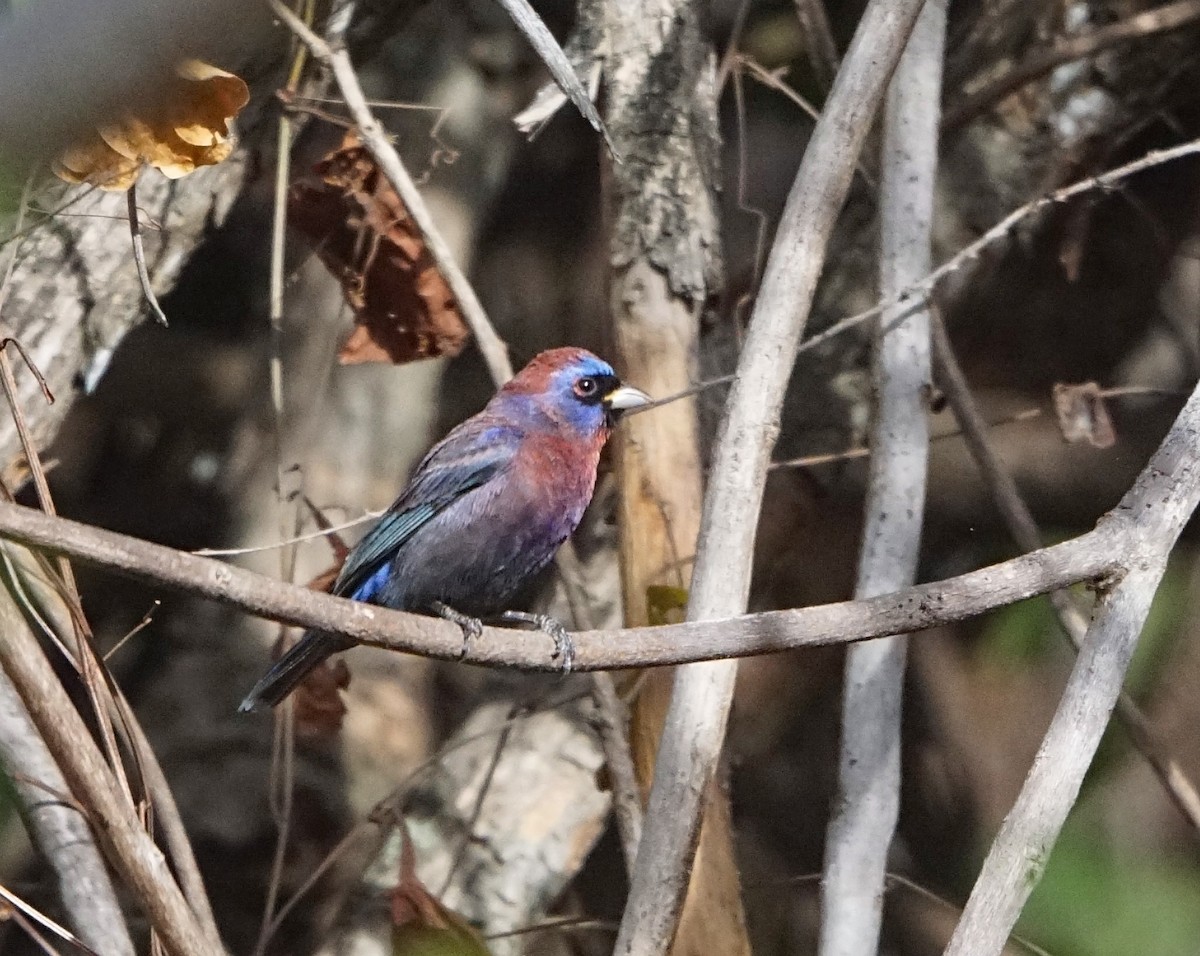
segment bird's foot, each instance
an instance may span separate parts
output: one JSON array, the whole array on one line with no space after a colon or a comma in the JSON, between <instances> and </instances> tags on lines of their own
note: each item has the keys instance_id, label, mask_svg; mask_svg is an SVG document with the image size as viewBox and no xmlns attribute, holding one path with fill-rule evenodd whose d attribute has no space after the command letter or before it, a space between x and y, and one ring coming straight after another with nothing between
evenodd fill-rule
<instances>
[{"instance_id":1,"label":"bird's foot","mask_svg":"<svg viewBox=\"0 0 1200 956\"><path fill-rule=\"evenodd\" d=\"M548 635L554 640L554 651L551 658L559 661L563 675L570 673L574 664L575 652L574 645L564 624L550 615L513 611L507 611L501 616L505 621L529 624Z\"/></svg>"},{"instance_id":2,"label":"bird's foot","mask_svg":"<svg viewBox=\"0 0 1200 956\"><path fill-rule=\"evenodd\" d=\"M464 614L441 602L435 602L432 607L438 616L459 626L463 633L463 642L459 657L460 661L468 655L473 641L482 635L483 624L480 619Z\"/></svg>"}]
</instances>

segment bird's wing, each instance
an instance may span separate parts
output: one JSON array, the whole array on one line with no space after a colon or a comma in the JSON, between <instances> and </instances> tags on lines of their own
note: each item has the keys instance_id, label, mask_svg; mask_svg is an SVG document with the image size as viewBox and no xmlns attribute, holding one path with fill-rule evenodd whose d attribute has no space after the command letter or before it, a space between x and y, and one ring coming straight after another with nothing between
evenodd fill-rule
<instances>
[{"instance_id":1,"label":"bird's wing","mask_svg":"<svg viewBox=\"0 0 1200 956\"><path fill-rule=\"evenodd\" d=\"M418 466L407 489L351 551L333 587L334 595L368 597L357 593L418 530L444 509L469 492L485 484L504 468L512 458L520 435L505 426L482 424L476 427L471 419L436 445Z\"/></svg>"}]
</instances>

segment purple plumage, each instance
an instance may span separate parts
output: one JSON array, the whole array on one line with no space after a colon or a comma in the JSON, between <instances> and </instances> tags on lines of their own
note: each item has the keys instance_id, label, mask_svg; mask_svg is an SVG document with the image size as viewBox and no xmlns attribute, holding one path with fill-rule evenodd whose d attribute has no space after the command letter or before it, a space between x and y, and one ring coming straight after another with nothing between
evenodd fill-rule
<instances>
[{"instance_id":1,"label":"purple plumage","mask_svg":"<svg viewBox=\"0 0 1200 956\"><path fill-rule=\"evenodd\" d=\"M400 610L435 614L441 606L475 619L504 612L522 586L551 561L559 546L575 530L593 493L600 453L620 412L649 402L644 393L621 384L609 365L585 349L563 348L540 353L493 397L483 411L454 428L418 465L405 491L350 554L332 590L335 594ZM341 638L322 632L309 632L261 679L240 706L243 711L278 703L323 659L347 646Z\"/></svg>"}]
</instances>

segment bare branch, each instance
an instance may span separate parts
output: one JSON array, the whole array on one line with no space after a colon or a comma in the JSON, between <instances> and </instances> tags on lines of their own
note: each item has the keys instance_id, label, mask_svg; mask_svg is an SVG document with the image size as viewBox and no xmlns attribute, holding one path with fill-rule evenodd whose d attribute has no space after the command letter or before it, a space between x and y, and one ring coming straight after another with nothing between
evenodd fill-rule
<instances>
[{"instance_id":1,"label":"bare branch","mask_svg":"<svg viewBox=\"0 0 1200 956\"><path fill-rule=\"evenodd\" d=\"M161 325L165 327L169 324L154 292L146 260L138 211L135 181L127 191L127 204L129 225L134 259L138 277L145 300L156 320Z\"/></svg>"},{"instance_id":2,"label":"bare branch","mask_svg":"<svg viewBox=\"0 0 1200 956\"><path fill-rule=\"evenodd\" d=\"M1118 698L1126 671L1174 542L1200 500L1200 466L1196 452L1200 438L1200 386L1193 393L1157 452L1111 515L1125 518L1129 529L1126 557L1130 571L1103 599L1089 629L1059 705L1016 802L997 834L945 956L990 956L1001 952L1026 900L1040 878L1052 848L1078 793Z\"/></svg>"},{"instance_id":3,"label":"bare branch","mask_svg":"<svg viewBox=\"0 0 1200 956\"><path fill-rule=\"evenodd\" d=\"M938 310L933 308L933 344L938 380L960 425L966 446L975 460L1014 541L1022 550L1034 550L1042 545L1042 537L1032 514L1022 497L1011 474L1000 461L988 438L987 426L954 353ZM1200 836L1200 795L1179 763L1156 733L1134 699L1124 690L1118 700L1117 715L1136 747L1148 761L1166 791L1185 818ZM1063 631L1076 651L1080 650L1088 622L1086 616L1069 591L1051 592L1050 597Z\"/></svg>"},{"instance_id":4,"label":"bare branch","mask_svg":"<svg viewBox=\"0 0 1200 956\"><path fill-rule=\"evenodd\" d=\"M705 502L688 614L691 622L728 616L745 611L758 513L784 393L825 258L827 244L852 179L856 162L886 85L923 0L873 0L866 9L797 173L771 252L717 440ZM713 780L733 692L736 664L723 662L682 670L677 676L661 744L642 843L615 951L622 956L661 953L675 934L700 823L701 798Z\"/></svg>"},{"instance_id":5,"label":"bare branch","mask_svg":"<svg viewBox=\"0 0 1200 956\"><path fill-rule=\"evenodd\" d=\"M603 744L613 799L613 810L628 874L633 872L643 828L643 811L632 754L630 749L627 710L618 693L611 675L597 671L594 676L594 694L597 711L595 719Z\"/></svg>"},{"instance_id":6,"label":"bare branch","mask_svg":"<svg viewBox=\"0 0 1200 956\"><path fill-rule=\"evenodd\" d=\"M1167 149L1151 151L1135 160L1060 188L1018 207L972 242L960 250L918 282L911 285L890 300L884 300L869 308L842 319L802 343L799 352L812 350L826 341L879 315L885 311L907 303L911 309L919 307L919 300L929 295L948 277L971 261L977 259L988 247L1008 237L1019 224L1050 207L1090 192L1112 190L1124 180L1145 170L1186 157L1200 154L1200 138Z\"/></svg>"},{"instance_id":7,"label":"bare branch","mask_svg":"<svg viewBox=\"0 0 1200 956\"><path fill-rule=\"evenodd\" d=\"M901 707L907 638L899 636L852 646L846 658L838 796L827 833L820 942L821 956L873 956L878 950L888 853L899 812ZM928 310L920 310L895 321L889 312L880 318L875 347L871 452L862 547L855 596L866 599L913 583L917 572L924 510L929 438L927 399L930 387L931 359ZM880 204L880 295L887 300L926 274L931 267L931 245L946 9L944 0L929 0L920 14L891 83L885 112Z\"/></svg>"},{"instance_id":8,"label":"bare branch","mask_svg":"<svg viewBox=\"0 0 1200 956\"><path fill-rule=\"evenodd\" d=\"M69 789L57 764L34 727L25 708L8 678L0 671L0 758L16 789L30 834L57 876L59 897L79 938L94 951L133 956L134 947L104 862L94 843L88 823L75 805L51 794L69 794ZM6 616L17 610L15 605L6 601L0 605L0 615ZM2 621L5 629L26 626L24 619Z\"/></svg>"},{"instance_id":9,"label":"bare branch","mask_svg":"<svg viewBox=\"0 0 1200 956\"><path fill-rule=\"evenodd\" d=\"M1112 514L1095 529L1077 538L966 574L871 599L672 625L581 632L571 636L576 648L576 671L608 670L714 660L841 643L916 631L973 617L991 610L1079 582L1097 582L1121 571L1124 524ZM81 560L139 580L211 599L266 619L346 636L355 642L443 660L461 660L461 630L449 622L360 603L303 588L213 560L0 501L0 536ZM540 634L486 626L466 659L469 663L557 673L550 640Z\"/></svg>"},{"instance_id":10,"label":"bare branch","mask_svg":"<svg viewBox=\"0 0 1200 956\"><path fill-rule=\"evenodd\" d=\"M0 662L24 704L35 727L60 766L70 791L89 809L93 825L118 873L129 883L150 922L170 952L179 956L221 956L223 950L208 937L184 898L163 855L137 819L134 809L121 797L113 775L9 592L0 589L0 615L5 619L5 640L0 643Z\"/></svg>"},{"instance_id":11,"label":"bare branch","mask_svg":"<svg viewBox=\"0 0 1200 956\"><path fill-rule=\"evenodd\" d=\"M1094 55L1110 47L1145 37L1182 28L1200 19L1200 0L1177 0L1177 2L1142 11L1117 22L1094 28L1078 35L1059 38L1052 45L1044 47L952 105L946 112L942 125L945 130L954 130L971 121L1023 86L1065 64Z\"/></svg>"}]
</instances>

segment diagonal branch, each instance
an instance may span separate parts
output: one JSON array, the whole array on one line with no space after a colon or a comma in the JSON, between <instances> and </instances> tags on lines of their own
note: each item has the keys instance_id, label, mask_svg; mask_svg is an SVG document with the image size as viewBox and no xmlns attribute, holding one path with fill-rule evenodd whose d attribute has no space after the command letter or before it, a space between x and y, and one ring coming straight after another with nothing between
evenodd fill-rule
<instances>
[{"instance_id":1,"label":"diagonal branch","mask_svg":"<svg viewBox=\"0 0 1200 956\"><path fill-rule=\"evenodd\" d=\"M1025 902L1041 876L1050 853L1077 795L1118 699L1123 680L1175 541L1200 500L1200 387L1196 388L1160 447L1134 485L1111 514L1127 523L1127 575L1106 593L1088 631L1057 710L1015 804L994 840L945 956L989 956L1000 954Z\"/></svg>"},{"instance_id":2,"label":"diagonal branch","mask_svg":"<svg viewBox=\"0 0 1200 956\"><path fill-rule=\"evenodd\" d=\"M951 346L943 321L935 307L933 314L933 347L939 382L960 425L966 445L976 462L1014 541L1022 550L1035 550L1043 545L1041 533L1011 474L1000 461L987 436L988 427L970 391L968 384ZM1200 794L1158 735L1132 696L1123 691L1118 701L1117 716L1136 747L1148 761L1167 793L1196 832L1200 835ZM1087 617L1070 593L1064 590L1049 594L1061 627L1076 651L1080 650L1087 626Z\"/></svg>"},{"instance_id":3,"label":"diagonal branch","mask_svg":"<svg viewBox=\"0 0 1200 956\"><path fill-rule=\"evenodd\" d=\"M92 824L118 874L130 885L156 933L173 956L220 956L220 944L210 938L180 890L164 856L144 829L133 808L122 798L112 772L35 637L7 589L0 589L0 616L5 620L4 641L0 642L0 663L19 695L37 731L58 761L69 790L89 809Z\"/></svg>"},{"instance_id":4,"label":"diagonal branch","mask_svg":"<svg viewBox=\"0 0 1200 956\"><path fill-rule=\"evenodd\" d=\"M821 956L873 956L878 950L888 853L898 817L900 798L901 701L907 645L904 635L851 646L846 658L838 794L827 833L820 942ZM931 374L929 312L921 309L896 320L886 312L879 320L875 343L871 455L856 597L873 597L913 583L917 572L924 512L929 436L927 399ZM880 295L890 299L929 271L938 143L938 126L946 16L946 0L927 0L891 82L885 113L880 201Z\"/></svg>"},{"instance_id":5,"label":"diagonal branch","mask_svg":"<svg viewBox=\"0 0 1200 956\"><path fill-rule=\"evenodd\" d=\"M615 156L616 150L589 94L568 58L543 21L527 0L496 0L506 11L545 64L558 87L570 100L593 128L600 133Z\"/></svg>"},{"instance_id":6,"label":"diagonal branch","mask_svg":"<svg viewBox=\"0 0 1200 956\"><path fill-rule=\"evenodd\" d=\"M108 873L83 813L60 795L69 794L69 789L57 764L29 718L29 714L9 679L0 671L0 759L17 792L30 835L57 876L59 896L73 928L84 943L96 951L122 956L132 956L135 951ZM11 628L27 626L12 602L0 603L0 621L6 634Z\"/></svg>"},{"instance_id":7,"label":"diagonal branch","mask_svg":"<svg viewBox=\"0 0 1200 956\"><path fill-rule=\"evenodd\" d=\"M1095 55L1113 46L1161 33L1180 29L1200 19L1200 0L1178 0L1172 3L1139 12L1120 21L1091 29L1077 35L1060 38L1050 45L1042 48L950 106L943 119L942 128L948 131L957 129L973 120L1025 85L1065 64Z\"/></svg>"}]
</instances>

